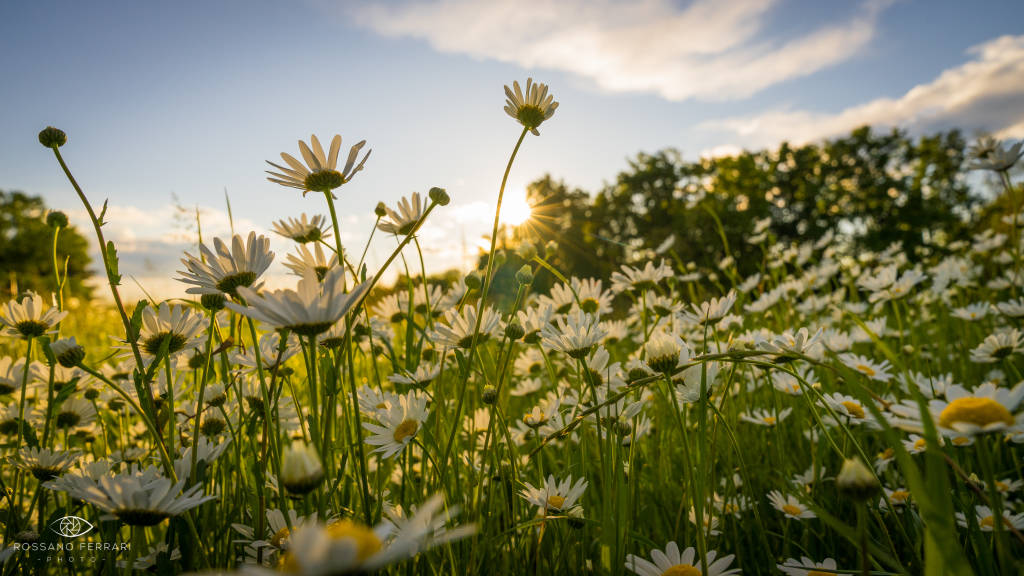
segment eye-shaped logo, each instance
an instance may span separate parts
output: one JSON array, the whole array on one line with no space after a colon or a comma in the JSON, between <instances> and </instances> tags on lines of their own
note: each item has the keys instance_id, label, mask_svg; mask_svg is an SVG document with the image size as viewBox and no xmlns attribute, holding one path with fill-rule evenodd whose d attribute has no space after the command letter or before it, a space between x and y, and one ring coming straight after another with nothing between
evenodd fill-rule
<instances>
[{"instance_id":1,"label":"eye-shaped logo","mask_svg":"<svg viewBox=\"0 0 1024 576\"><path fill-rule=\"evenodd\" d=\"M95 527L85 519L75 516L66 516L56 520L50 525L50 529L64 537L72 538L81 536L87 534Z\"/></svg>"}]
</instances>

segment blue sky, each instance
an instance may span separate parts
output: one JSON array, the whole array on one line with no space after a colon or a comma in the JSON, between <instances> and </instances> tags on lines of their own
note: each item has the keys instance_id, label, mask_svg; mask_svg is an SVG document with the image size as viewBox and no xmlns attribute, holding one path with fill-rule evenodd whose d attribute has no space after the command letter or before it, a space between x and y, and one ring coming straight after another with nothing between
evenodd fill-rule
<instances>
[{"instance_id":1,"label":"blue sky","mask_svg":"<svg viewBox=\"0 0 1024 576\"><path fill-rule=\"evenodd\" d=\"M545 172L592 191L613 178L635 152L673 146L688 156L775 145L781 140L810 141L838 134L862 123L902 126L917 133L954 126L1016 138L1024 135L1024 2L901 1L826 2L773 0L613 2L609 0L496 1L240 2L7 2L0 5L0 73L5 80L0 118L0 188L40 194L81 222L80 206L52 158L34 139L41 128L51 123L70 134L64 156L95 203L111 200L110 234L122 245L123 268L149 289L166 297L182 291L171 279L179 256L195 238L175 216L172 199L201 211L205 235L228 234L222 191L229 191L237 228L266 232L275 218L324 212L322 200L265 182L264 161L297 150L296 139L340 133L348 146L363 138L374 151L365 169L340 194L344 241L359 248L371 228L373 205L437 185L448 189L454 200L423 233L429 265L436 270L465 263L487 223L507 155L519 129L503 112L502 85L531 76L548 84L561 104L556 115L526 142L510 180L515 193ZM384 237L370 250L373 258L385 257L392 244ZM279 263L290 246L274 240Z\"/></svg>"}]
</instances>

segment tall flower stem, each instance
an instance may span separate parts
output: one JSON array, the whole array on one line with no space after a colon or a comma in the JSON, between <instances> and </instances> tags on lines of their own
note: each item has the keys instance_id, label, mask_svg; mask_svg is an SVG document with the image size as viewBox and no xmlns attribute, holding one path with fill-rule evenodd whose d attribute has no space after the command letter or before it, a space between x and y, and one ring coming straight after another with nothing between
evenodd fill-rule
<instances>
[{"instance_id":1,"label":"tall flower stem","mask_svg":"<svg viewBox=\"0 0 1024 576\"><path fill-rule=\"evenodd\" d=\"M332 192L329 190L324 193L325 195L329 211L331 217L337 254L339 264L343 267L345 261L340 236L340 228L335 207L334 204Z\"/></svg>"},{"instance_id":2,"label":"tall flower stem","mask_svg":"<svg viewBox=\"0 0 1024 576\"><path fill-rule=\"evenodd\" d=\"M456 409L454 416L452 427L441 463L443 481L448 468L448 463L457 432L460 425L461 415L465 399L465 392L472 369L485 305L491 283L494 267L494 256L496 247L502 201L508 178L515 159L529 128L524 127L508 160L499 190L494 219L485 275L483 281L479 302L477 308L477 315L464 373L460 384Z\"/></svg>"},{"instance_id":3,"label":"tall flower stem","mask_svg":"<svg viewBox=\"0 0 1024 576\"><path fill-rule=\"evenodd\" d=\"M138 369L141 373L145 374L145 365L137 341L137 335L133 334L131 324L117 287L120 280L111 261L112 256L108 253L107 246L102 230L102 223L97 217L89 201L64 161L58 148L54 147L52 149L59 164L81 200L89 216L99 243L100 252L111 293L125 329L127 339L132 351Z\"/></svg>"}]
</instances>

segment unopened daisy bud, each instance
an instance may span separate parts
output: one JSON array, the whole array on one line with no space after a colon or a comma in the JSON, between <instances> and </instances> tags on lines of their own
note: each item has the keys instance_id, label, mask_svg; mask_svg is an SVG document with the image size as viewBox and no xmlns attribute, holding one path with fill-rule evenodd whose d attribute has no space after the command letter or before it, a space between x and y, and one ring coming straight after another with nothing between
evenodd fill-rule
<instances>
[{"instance_id":1,"label":"unopened daisy bud","mask_svg":"<svg viewBox=\"0 0 1024 576\"><path fill-rule=\"evenodd\" d=\"M203 308L209 311L218 311L224 308L226 300L225 295L217 293L219 294L202 294L200 302Z\"/></svg>"},{"instance_id":2,"label":"unopened daisy bud","mask_svg":"<svg viewBox=\"0 0 1024 576\"><path fill-rule=\"evenodd\" d=\"M64 145L67 141L67 135L61 130L51 126L48 126L38 134L38 140L44 147L51 148L58 148Z\"/></svg>"},{"instance_id":3,"label":"unopened daisy bud","mask_svg":"<svg viewBox=\"0 0 1024 576\"><path fill-rule=\"evenodd\" d=\"M438 205L445 206L450 203L450 197L444 188L437 187L432 187L428 193L429 198Z\"/></svg>"},{"instance_id":4,"label":"unopened daisy bud","mask_svg":"<svg viewBox=\"0 0 1024 576\"><path fill-rule=\"evenodd\" d=\"M915 348L913 345L907 344L903 346L903 352L908 355L916 353L915 352Z\"/></svg>"},{"instance_id":5,"label":"unopened daisy bud","mask_svg":"<svg viewBox=\"0 0 1024 576\"><path fill-rule=\"evenodd\" d=\"M483 388L481 395L481 398L484 403L489 405L494 404L497 399L497 391L495 387L491 385L488 385Z\"/></svg>"},{"instance_id":6,"label":"unopened daisy bud","mask_svg":"<svg viewBox=\"0 0 1024 576\"><path fill-rule=\"evenodd\" d=\"M65 368L72 368L77 366L85 358L85 351L83 347L77 344L74 337L62 339L50 343L50 349L56 358L58 363Z\"/></svg>"},{"instance_id":7,"label":"unopened daisy bud","mask_svg":"<svg viewBox=\"0 0 1024 576\"><path fill-rule=\"evenodd\" d=\"M525 264L517 271L515 276L516 280L519 284L524 286L532 284L534 277L532 268L527 264Z\"/></svg>"},{"instance_id":8,"label":"unopened daisy bud","mask_svg":"<svg viewBox=\"0 0 1024 576\"><path fill-rule=\"evenodd\" d=\"M880 486L878 480L858 457L846 459L836 479L836 485L841 492L858 501L869 501L878 491Z\"/></svg>"},{"instance_id":9,"label":"unopened daisy bud","mask_svg":"<svg viewBox=\"0 0 1024 576\"><path fill-rule=\"evenodd\" d=\"M581 529L585 526L584 513L582 506L573 506L567 513L569 524L573 529Z\"/></svg>"},{"instance_id":10,"label":"unopened daisy bud","mask_svg":"<svg viewBox=\"0 0 1024 576\"><path fill-rule=\"evenodd\" d=\"M300 495L308 493L317 487L324 478L324 473L320 459L314 448L298 440L286 448L282 457L282 468L281 475L282 484L289 492Z\"/></svg>"},{"instance_id":11,"label":"unopened daisy bud","mask_svg":"<svg viewBox=\"0 0 1024 576\"><path fill-rule=\"evenodd\" d=\"M58 211L52 211L47 214L46 221L47 225L51 228L67 228L69 223L68 217L64 212Z\"/></svg>"},{"instance_id":12,"label":"unopened daisy bud","mask_svg":"<svg viewBox=\"0 0 1024 576\"><path fill-rule=\"evenodd\" d=\"M517 251L517 255L523 260L529 262L537 255L537 248L532 242L524 241L519 244Z\"/></svg>"},{"instance_id":13,"label":"unopened daisy bud","mask_svg":"<svg viewBox=\"0 0 1024 576\"><path fill-rule=\"evenodd\" d=\"M513 321L513 322L508 323L505 329L505 335L509 340L513 341L517 341L525 335L525 331L523 327L517 322Z\"/></svg>"},{"instance_id":14,"label":"unopened daisy bud","mask_svg":"<svg viewBox=\"0 0 1024 576\"><path fill-rule=\"evenodd\" d=\"M473 290L477 290L482 286L482 281L479 272L474 270L467 275L465 279L465 283L468 289Z\"/></svg>"},{"instance_id":15,"label":"unopened daisy bud","mask_svg":"<svg viewBox=\"0 0 1024 576\"><path fill-rule=\"evenodd\" d=\"M387 209L386 205L382 202L378 202L376 206L374 211L376 216L383 218L387 215Z\"/></svg>"},{"instance_id":16,"label":"unopened daisy bud","mask_svg":"<svg viewBox=\"0 0 1024 576\"><path fill-rule=\"evenodd\" d=\"M558 246L556 242L552 240L546 243L545 248L545 259L551 259L557 254Z\"/></svg>"}]
</instances>

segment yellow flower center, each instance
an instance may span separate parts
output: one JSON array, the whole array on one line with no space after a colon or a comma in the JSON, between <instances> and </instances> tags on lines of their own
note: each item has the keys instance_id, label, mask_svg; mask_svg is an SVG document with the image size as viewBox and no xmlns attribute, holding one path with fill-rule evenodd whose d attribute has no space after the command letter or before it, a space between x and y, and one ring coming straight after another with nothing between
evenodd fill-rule
<instances>
[{"instance_id":1,"label":"yellow flower center","mask_svg":"<svg viewBox=\"0 0 1024 576\"><path fill-rule=\"evenodd\" d=\"M858 403L851 401L844 401L840 403L847 409L847 413L859 419L865 418L865 412L862 406Z\"/></svg>"},{"instance_id":2,"label":"yellow flower center","mask_svg":"<svg viewBox=\"0 0 1024 576\"><path fill-rule=\"evenodd\" d=\"M776 422L776 418L772 416L768 416L763 418L764 423L770 425L774 425Z\"/></svg>"},{"instance_id":3,"label":"yellow flower center","mask_svg":"<svg viewBox=\"0 0 1024 576\"><path fill-rule=\"evenodd\" d=\"M991 515L984 518L980 519L979 524L980 527L985 528L994 529L995 519L994 515Z\"/></svg>"},{"instance_id":4,"label":"yellow flower center","mask_svg":"<svg viewBox=\"0 0 1024 576\"><path fill-rule=\"evenodd\" d=\"M789 515L794 516L799 516L803 511L797 506L791 504L787 504L782 507L782 511Z\"/></svg>"},{"instance_id":5,"label":"yellow flower center","mask_svg":"<svg viewBox=\"0 0 1024 576\"><path fill-rule=\"evenodd\" d=\"M885 451L878 453L877 458L881 460L889 460L893 458L895 454L894 448L887 448Z\"/></svg>"},{"instance_id":6,"label":"yellow flower center","mask_svg":"<svg viewBox=\"0 0 1024 576\"><path fill-rule=\"evenodd\" d=\"M915 441L913 446L917 450L924 450L926 447L927 441L923 438L919 438L919 439Z\"/></svg>"},{"instance_id":7,"label":"yellow flower center","mask_svg":"<svg viewBox=\"0 0 1024 576\"><path fill-rule=\"evenodd\" d=\"M287 527L283 527L278 531L274 534L270 542L274 547L280 548L283 542L287 540L290 535L290 531Z\"/></svg>"},{"instance_id":8,"label":"yellow flower center","mask_svg":"<svg viewBox=\"0 0 1024 576\"><path fill-rule=\"evenodd\" d=\"M689 564L679 564L672 566L663 572L661 576L701 576L702 572L697 568Z\"/></svg>"},{"instance_id":9,"label":"yellow flower center","mask_svg":"<svg viewBox=\"0 0 1024 576\"><path fill-rule=\"evenodd\" d=\"M349 520L340 520L327 525L327 535L334 540L347 539L354 541L356 545L356 552L357 560L361 563L381 549L382 543L373 530L367 527Z\"/></svg>"},{"instance_id":10,"label":"yellow flower center","mask_svg":"<svg viewBox=\"0 0 1024 576\"><path fill-rule=\"evenodd\" d=\"M869 366L862 364L858 364L855 368L862 373L870 377L876 376L876 371Z\"/></svg>"},{"instance_id":11,"label":"yellow flower center","mask_svg":"<svg viewBox=\"0 0 1024 576\"><path fill-rule=\"evenodd\" d=\"M990 398L982 397L967 397L954 400L939 414L939 425L950 429L954 423L963 422L983 427L998 423L1012 425L1015 421L1008 409L1001 404Z\"/></svg>"},{"instance_id":12,"label":"yellow flower center","mask_svg":"<svg viewBox=\"0 0 1024 576\"><path fill-rule=\"evenodd\" d=\"M387 404L384 402L380 402L374 407L378 409L383 409L387 408Z\"/></svg>"},{"instance_id":13,"label":"yellow flower center","mask_svg":"<svg viewBox=\"0 0 1024 576\"><path fill-rule=\"evenodd\" d=\"M890 494L890 499L892 502L897 504L904 503L909 499L910 495L909 491L903 490L895 490Z\"/></svg>"},{"instance_id":14,"label":"yellow flower center","mask_svg":"<svg viewBox=\"0 0 1024 576\"><path fill-rule=\"evenodd\" d=\"M995 481L995 485L998 490L1001 491L1006 491L1009 489L1009 485L1005 482L1001 481Z\"/></svg>"},{"instance_id":15,"label":"yellow flower center","mask_svg":"<svg viewBox=\"0 0 1024 576\"><path fill-rule=\"evenodd\" d=\"M406 419L397 426L394 432L393 437L396 442L403 442L412 437L417 433L419 424L416 420L410 419Z\"/></svg>"},{"instance_id":16,"label":"yellow flower center","mask_svg":"<svg viewBox=\"0 0 1024 576\"><path fill-rule=\"evenodd\" d=\"M547 499L547 508L551 508L553 509L560 510L564 504L565 498L556 494L557 495L550 495Z\"/></svg>"},{"instance_id":17,"label":"yellow flower center","mask_svg":"<svg viewBox=\"0 0 1024 576\"><path fill-rule=\"evenodd\" d=\"M955 437L952 441L953 444L957 446L962 446L970 444L970 438L961 436Z\"/></svg>"},{"instance_id":18,"label":"yellow flower center","mask_svg":"<svg viewBox=\"0 0 1024 576\"><path fill-rule=\"evenodd\" d=\"M339 520L329 524L326 528L327 535L334 540L348 539L355 543L356 553L356 562L361 563L378 552L383 544L372 529L348 520ZM288 551L281 556L278 566L279 571L287 573L301 573L303 569L301 561Z\"/></svg>"}]
</instances>

